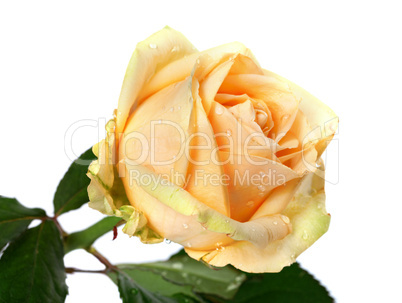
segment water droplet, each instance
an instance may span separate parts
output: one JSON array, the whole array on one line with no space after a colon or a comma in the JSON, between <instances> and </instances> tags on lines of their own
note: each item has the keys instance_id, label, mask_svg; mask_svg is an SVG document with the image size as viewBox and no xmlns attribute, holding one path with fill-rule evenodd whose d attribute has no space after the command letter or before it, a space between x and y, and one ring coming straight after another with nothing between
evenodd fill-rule
<instances>
[{"instance_id":1,"label":"water droplet","mask_svg":"<svg viewBox=\"0 0 402 303\"><path fill-rule=\"evenodd\" d=\"M178 110L181 110L181 106L178 106Z\"/></svg>"},{"instance_id":2,"label":"water droplet","mask_svg":"<svg viewBox=\"0 0 402 303\"><path fill-rule=\"evenodd\" d=\"M190 248L192 247L192 246L190 242L189 242L185 245Z\"/></svg>"},{"instance_id":3,"label":"water droplet","mask_svg":"<svg viewBox=\"0 0 402 303\"><path fill-rule=\"evenodd\" d=\"M302 237L305 241L306 240L310 237L309 236L306 230L304 230L303 233Z\"/></svg>"},{"instance_id":4,"label":"water droplet","mask_svg":"<svg viewBox=\"0 0 402 303\"><path fill-rule=\"evenodd\" d=\"M287 115L287 114L283 116L282 119L283 122L287 121L290 117L290 115Z\"/></svg>"},{"instance_id":5,"label":"water droplet","mask_svg":"<svg viewBox=\"0 0 402 303\"><path fill-rule=\"evenodd\" d=\"M276 225L279 223L277 221L273 221L273 224Z\"/></svg>"},{"instance_id":6,"label":"water droplet","mask_svg":"<svg viewBox=\"0 0 402 303\"><path fill-rule=\"evenodd\" d=\"M171 52L176 52L180 50L180 47L178 46L174 46L171 50Z\"/></svg>"},{"instance_id":7,"label":"water droplet","mask_svg":"<svg viewBox=\"0 0 402 303\"><path fill-rule=\"evenodd\" d=\"M281 215L281 218L284 223L289 224L290 222L290 220L287 216Z\"/></svg>"},{"instance_id":8,"label":"water droplet","mask_svg":"<svg viewBox=\"0 0 402 303\"><path fill-rule=\"evenodd\" d=\"M240 267L244 264L241 263L237 265L239 266L237 267Z\"/></svg>"},{"instance_id":9,"label":"water droplet","mask_svg":"<svg viewBox=\"0 0 402 303\"><path fill-rule=\"evenodd\" d=\"M231 283L227 286L226 291L228 291L228 292L233 290L237 288L238 286L238 284L232 283Z\"/></svg>"},{"instance_id":10,"label":"water droplet","mask_svg":"<svg viewBox=\"0 0 402 303\"><path fill-rule=\"evenodd\" d=\"M174 111L174 107L171 107L170 110L170 112L173 112Z\"/></svg>"},{"instance_id":11,"label":"water droplet","mask_svg":"<svg viewBox=\"0 0 402 303\"><path fill-rule=\"evenodd\" d=\"M227 219L224 220L225 223L229 223L230 221Z\"/></svg>"},{"instance_id":12,"label":"water droplet","mask_svg":"<svg viewBox=\"0 0 402 303\"><path fill-rule=\"evenodd\" d=\"M296 256L295 257L295 253L292 253L290 256L291 259L294 260Z\"/></svg>"},{"instance_id":13,"label":"water droplet","mask_svg":"<svg viewBox=\"0 0 402 303\"><path fill-rule=\"evenodd\" d=\"M107 123L105 128L107 132L114 132L115 130L115 124L114 120L109 120L108 123Z\"/></svg>"},{"instance_id":14,"label":"water droplet","mask_svg":"<svg viewBox=\"0 0 402 303\"><path fill-rule=\"evenodd\" d=\"M322 205L320 204L318 204L317 207L318 209L322 209Z\"/></svg>"},{"instance_id":15,"label":"water droplet","mask_svg":"<svg viewBox=\"0 0 402 303\"><path fill-rule=\"evenodd\" d=\"M183 268L183 264L179 262L176 262L172 264L172 268L177 269L182 269Z\"/></svg>"},{"instance_id":16,"label":"water droplet","mask_svg":"<svg viewBox=\"0 0 402 303\"><path fill-rule=\"evenodd\" d=\"M161 118L159 121L158 119L158 124L161 124L162 122Z\"/></svg>"},{"instance_id":17,"label":"water droplet","mask_svg":"<svg viewBox=\"0 0 402 303\"><path fill-rule=\"evenodd\" d=\"M134 288L130 290L130 293L134 295L138 294L138 290Z\"/></svg>"},{"instance_id":18,"label":"water droplet","mask_svg":"<svg viewBox=\"0 0 402 303\"><path fill-rule=\"evenodd\" d=\"M186 229L189 227L188 224L184 223L183 224L183 228Z\"/></svg>"},{"instance_id":19,"label":"water droplet","mask_svg":"<svg viewBox=\"0 0 402 303\"><path fill-rule=\"evenodd\" d=\"M229 128L227 131L227 135L230 137L232 134L232 132Z\"/></svg>"},{"instance_id":20,"label":"water droplet","mask_svg":"<svg viewBox=\"0 0 402 303\"><path fill-rule=\"evenodd\" d=\"M255 203L254 201L248 201L246 204L246 206L251 208L252 207L256 204Z\"/></svg>"},{"instance_id":21,"label":"water droplet","mask_svg":"<svg viewBox=\"0 0 402 303\"><path fill-rule=\"evenodd\" d=\"M153 43L150 43L149 46L151 49L156 49L157 47L157 45Z\"/></svg>"},{"instance_id":22,"label":"water droplet","mask_svg":"<svg viewBox=\"0 0 402 303\"><path fill-rule=\"evenodd\" d=\"M241 282L244 278L244 276L242 275L240 275L236 277L235 280L237 282Z\"/></svg>"},{"instance_id":23,"label":"water droplet","mask_svg":"<svg viewBox=\"0 0 402 303\"><path fill-rule=\"evenodd\" d=\"M168 239L165 239L165 243L167 244L171 244L172 241Z\"/></svg>"},{"instance_id":24,"label":"water droplet","mask_svg":"<svg viewBox=\"0 0 402 303\"><path fill-rule=\"evenodd\" d=\"M262 185L259 185L257 186L258 190L263 191L265 191L266 188Z\"/></svg>"},{"instance_id":25,"label":"water droplet","mask_svg":"<svg viewBox=\"0 0 402 303\"><path fill-rule=\"evenodd\" d=\"M200 64L200 60L199 57L196 61L196 64Z\"/></svg>"},{"instance_id":26,"label":"water droplet","mask_svg":"<svg viewBox=\"0 0 402 303\"><path fill-rule=\"evenodd\" d=\"M216 106L215 111L217 115L222 115L223 113L224 112L222 107L220 106Z\"/></svg>"}]
</instances>

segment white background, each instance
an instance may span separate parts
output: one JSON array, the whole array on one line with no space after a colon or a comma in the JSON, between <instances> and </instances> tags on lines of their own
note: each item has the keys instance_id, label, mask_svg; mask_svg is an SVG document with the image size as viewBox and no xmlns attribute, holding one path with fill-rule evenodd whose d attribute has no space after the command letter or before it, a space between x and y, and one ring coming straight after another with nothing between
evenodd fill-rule
<instances>
[{"instance_id":1,"label":"white background","mask_svg":"<svg viewBox=\"0 0 402 303\"><path fill-rule=\"evenodd\" d=\"M73 152L78 155L103 137L103 126L116 107L127 63L136 44L167 24L180 31L200 50L236 40L242 42L252 50L262 66L290 79L314 94L333 109L340 117L339 131L327 154L328 175L327 192L327 208L332 216L330 231L299 258L300 263L319 279L339 302L400 302L400 263L401 178L401 77L402 60L400 8L397 1L293 1L210 1L96 1L0 1L0 194L16 198L27 207L39 206L52 214L52 199L56 186L71 162L65 151L65 134L72 124L85 119L94 125L100 125L100 133L96 127L82 128L75 132L71 143ZM164 259L180 248L174 244L144 245L121 234L113 243L109 233L94 245L113 262L136 262ZM105 276L79 273L68 277L69 293L67 302L120 302L117 288ZM65 215L61 220L66 230L72 232L88 226L102 217L85 206L82 210ZM89 269L102 269L101 265L92 257L76 250L65 258L66 265Z\"/></svg>"}]
</instances>

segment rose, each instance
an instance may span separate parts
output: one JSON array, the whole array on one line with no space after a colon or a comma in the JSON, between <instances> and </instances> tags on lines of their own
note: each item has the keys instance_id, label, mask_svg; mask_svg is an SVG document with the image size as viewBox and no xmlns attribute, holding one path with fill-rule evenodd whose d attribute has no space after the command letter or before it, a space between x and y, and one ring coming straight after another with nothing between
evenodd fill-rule
<instances>
[{"instance_id":1,"label":"rose","mask_svg":"<svg viewBox=\"0 0 402 303\"><path fill-rule=\"evenodd\" d=\"M231 43L199 53L181 34L169 28L165 28L138 44L127 69L117 109L113 118L107 125L107 137L92 149L99 159L91 163L88 174L92 181L88 189L91 207L109 215L120 216L128 222L122 230L130 235L139 236L144 243L156 243L166 238L183 245L190 256L216 266L230 264L247 272L276 272L294 262L295 258L327 231L330 218L325 210L324 173L321 156L337 127L337 117L329 108L305 91L282 77L261 68L250 51L240 43Z\"/></svg>"}]
</instances>

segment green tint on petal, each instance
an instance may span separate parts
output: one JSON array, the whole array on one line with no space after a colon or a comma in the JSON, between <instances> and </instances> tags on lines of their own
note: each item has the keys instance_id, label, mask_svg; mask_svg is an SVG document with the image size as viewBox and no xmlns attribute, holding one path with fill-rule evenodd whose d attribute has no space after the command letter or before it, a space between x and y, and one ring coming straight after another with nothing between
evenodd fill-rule
<instances>
[{"instance_id":1,"label":"green tint on petal","mask_svg":"<svg viewBox=\"0 0 402 303\"><path fill-rule=\"evenodd\" d=\"M127 222L123 229L124 232L130 236L137 236L145 243L156 243L160 242L164 239L147 226L147 221L144 215L133 207L129 203L122 181L118 176L118 172L114 164L115 160L114 120L110 120L106 126L107 134L106 139L97 144L93 148L94 154L98 156L98 160L93 161L89 167L87 175L91 180L88 190L88 194L90 201L88 205L92 208L99 211L104 214L123 218Z\"/></svg>"},{"instance_id":2,"label":"green tint on petal","mask_svg":"<svg viewBox=\"0 0 402 303\"><path fill-rule=\"evenodd\" d=\"M126 163L126 172L128 176L132 175L132 171L136 171L136 175L147 176L147 178L139 178L130 181L136 182L142 189L150 195L179 213L188 216L196 216L199 223L208 230L213 232L226 234L234 240L242 241L243 240L248 241L261 248L267 246L269 242L285 237L290 230L290 227L285 221L282 216L278 215L262 217L252 221L242 223L234 220L218 212L199 201L186 191L164 179L158 178L158 175L142 165L135 165L130 160L130 164Z\"/></svg>"}]
</instances>

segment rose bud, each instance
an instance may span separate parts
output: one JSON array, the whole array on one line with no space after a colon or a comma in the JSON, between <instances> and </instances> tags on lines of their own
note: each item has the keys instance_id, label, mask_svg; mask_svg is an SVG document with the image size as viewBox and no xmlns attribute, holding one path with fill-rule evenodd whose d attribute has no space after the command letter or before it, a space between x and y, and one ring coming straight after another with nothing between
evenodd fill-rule
<instances>
[{"instance_id":1,"label":"rose bud","mask_svg":"<svg viewBox=\"0 0 402 303\"><path fill-rule=\"evenodd\" d=\"M331 216L325 211L324 168L321 156L337 129L338 119L331 109L297 85L261 67L248 48L240 43L231 43L200 52L179 32L167 27L138 44L128 66L114 118L107 123L107 137L92 148L98 159L90 165L88 175L92 179L88 189L91 207L105 214L123 217L127 222L122 231L137 236L145 243L157 243L166 238L182 245L189 256L218 267L230 264L245 272L277 272L294 262L297 257L327 231Z\"/></svg>"}]
</instances>

